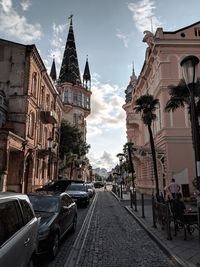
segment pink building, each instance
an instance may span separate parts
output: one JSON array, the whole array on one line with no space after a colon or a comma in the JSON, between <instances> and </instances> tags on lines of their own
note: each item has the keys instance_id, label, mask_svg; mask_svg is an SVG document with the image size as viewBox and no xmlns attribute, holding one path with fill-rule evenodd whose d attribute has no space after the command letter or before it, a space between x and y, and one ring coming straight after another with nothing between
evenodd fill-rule
<instances>
[{"instance_id":1,"label":"pink building","mask_svg":"<svg viewBox=\"0 0 200 267\"><path fill-rule=\"evenodd\" d=\"M159 187L162 192L173 176L181 186L183 194L187 197L194 189L192 182L195 177L195 168L194 153L192 145L191 132L191 126L187 107L168 113L164 111L167 102L169 98L168 85L177 85L182 78L182 71L180 63L183 58L188 55L195 55L200 59L200 21L191 25L173 32L166 32L161 28L157 28L156 34L146 31L143 41L147 43L147 47L143 66L136 83L136 78L133 71L131 82L126 91L126 102L123 107L127 115L126 121L127 129L127 139L135 144L137 150L134 157L134 164L136 172L136 187L142 192L151 194L155 189L155 185L152 160L147 127L144 126L140 114L135 114L133 110L135 104L135 100L142 95L149 93L159 100L160 105L156 112L157 119L152 126L156 148L157 164L159 176ZM133 89L130 95L130 85Z\"/></svg>"}]
</instances>

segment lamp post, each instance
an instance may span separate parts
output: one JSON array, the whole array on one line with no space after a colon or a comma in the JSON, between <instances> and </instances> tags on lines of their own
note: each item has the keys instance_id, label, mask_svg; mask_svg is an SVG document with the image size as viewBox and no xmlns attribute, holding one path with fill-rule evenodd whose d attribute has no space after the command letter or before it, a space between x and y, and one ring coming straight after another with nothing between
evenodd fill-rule
<instances>
[{"instance_id":1,"label":"lamp post","mask_svg":"<svg viewBox=\"0 0 200 267\"><path fill-rule=\"evenodd\" d=\"M200 227L200 140L199 127L197 111L195 101L195 85L197 81L197 71L199 60L199 58L193 55L189 55L191 56L186 56L181 62L180 64L182 68L183 72L183 76L188 89L190 94L191 119L192 136L193 142L194 152L195 158L196 176L197 188L198 192L197 199L198 219L198 223ZM199 240L200 238L200 230L199 232Z\"/></svg>"},{"instance_id":2,"label":"lamp post","mask_svg":"<svg viewBox=\"0 0 200 267\"><path fill-rule=\"evenodd\" d=\"M48 160L48 181L52 180L51 179L51 152L53 140L50 136L47 140L48 141L47 145L48 143L48 152L49 154L48 157L49 155Z\"/></svg>"},{"instance_id":3,"label":"lamp post","mask_svg":"<svg viewBox=\"0 0 200 267\"><path fill-rule=\"evenodd\" d=\"M191 124L192 130L193 144L195 157L196 173L197 184L197 188L200 192L200 141L199 126L197 112L195 102L195 85L197 81L197 66L199 62L199 59L195 56L187 56L182 60L180 64L182 68L183 72L183 76L188 89L190 94L191 117Z\"/></svg>"}]
</instances>

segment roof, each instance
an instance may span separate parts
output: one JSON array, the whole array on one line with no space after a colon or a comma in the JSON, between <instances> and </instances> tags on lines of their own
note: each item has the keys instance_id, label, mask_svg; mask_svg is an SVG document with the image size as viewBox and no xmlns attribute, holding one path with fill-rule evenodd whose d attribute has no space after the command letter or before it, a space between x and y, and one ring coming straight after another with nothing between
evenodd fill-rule
<instances>
[{"instance_id":1,"label":"roof","mask_svg":"<svg viewBox=\"0 0 200 267\"><path fill-rule=\"evenodd\" d=\"M66 82L74 84L79 85L81 84L81 80L80 75L78 60L74 35L72 21L72 16L70 16L70 25L67 40L65 48L62 62L59 77L59 82L62 83Z\"/></svg>"}]
</instances>

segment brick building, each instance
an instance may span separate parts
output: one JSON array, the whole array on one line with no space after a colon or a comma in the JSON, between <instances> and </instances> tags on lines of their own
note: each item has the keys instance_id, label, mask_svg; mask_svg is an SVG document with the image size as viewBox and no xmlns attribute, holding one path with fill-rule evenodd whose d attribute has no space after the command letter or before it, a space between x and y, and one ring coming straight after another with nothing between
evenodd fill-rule
<instances>
[{"instance_id":1,"label":"brick building","mask_svg":"<svg viewBox=\"0 0 200 267\"><path fill-rule=\"evenodd\" d=\"M40 185L57 176L58 166L58 152L59 138L58 131L61 119L62 111L62 103L54 83L48 74L46 69L35 45L24 45L0 39L0 127L0 166L1 190L6 191L29 192ZM48 148L48 143L52 146Z\"/></svg>"}]
</instances>

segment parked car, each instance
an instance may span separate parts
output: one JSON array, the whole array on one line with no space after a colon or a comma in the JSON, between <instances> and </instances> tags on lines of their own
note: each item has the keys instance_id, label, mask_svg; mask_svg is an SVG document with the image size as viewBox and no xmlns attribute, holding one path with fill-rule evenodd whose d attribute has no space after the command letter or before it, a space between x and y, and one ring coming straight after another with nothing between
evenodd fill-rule
<instances>
[{"instance_id":1,"label":"parked car","mask_svg":"<svg viewBox=\"0 0 200 267\"><path fill-rule=\"evenodd\" d=\"M100 181L96 181L95 183L94 181L94 187L96 188L100 188L104 187L104 182Z\"/></svg>"},{"instance_id":2,"label":"parked car","mask_svg":"<svg viewBox=\"0 0 200 267\"><path fill-rule=\"evenodd\" d=\"M93 184L94 183L86 183L86 187L90 198L92 198L95 194L95 188Z\"/></svg>"},{"instance_id":3,"label":"parked car","mask_svg":"<svg viewBox=\"0 0 200 267\"><path fill-rule=\"evenodd\" d=\"M42 187L38 188L35 191L37 192L46 191L50 191L57 192L55 191L61 192L65 192L65 191L69 184L74 183L84 183L84 181L80 180L63 179L58 179L60 180L55 180L47 184Z\"/></svg>"},{"instance_id":4,"label":"parked car","mask_svg":"<svg viewBox=\"0 0 200 267\"><path fill-rule=\"evenodd\" d=\"M37 254L48 253L52 260L57 254L59 249L59 242L70 229L74 233L76 229L77 219L77 210L76 203L72 200L70 196L65 193L46 193L44 192L39 194L36 193L28 195L30 200L32 204L37 217L41 217L40 221L38 233L38 249Z\"/></svg>"},{"instance_id":5,"label":"parked car","mask_svg":"<svg viewBox=\"0 0 200 267\"><path fill-rule=\"evenodd\" d=\"M37 248L37 242L38 220L36 217L29 200L28 196L23 194L17 193L5 192L0 194L0 266L5 267L9 267L13 266L18 267L22 267L33 266L34 255L35 255Z\"/></svg>"},{"instance_id":6,"label":"parked car","mask_svg":"<svg viewBox=\"0 0 200 267\"><path fill-rule=\"evenodd\" d=\"M66 191L67 195L68 193L77 204L79 206L87 207L89 204L89 198L90 198L88 193L86 185L83 182L82 184L76 183L72 183L67 187Z\"/></svg>"}]
</instances>

